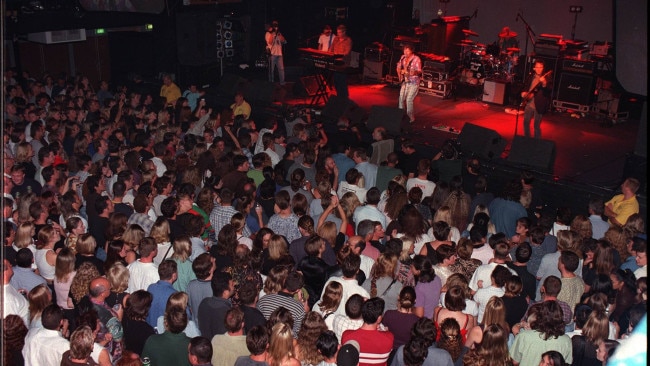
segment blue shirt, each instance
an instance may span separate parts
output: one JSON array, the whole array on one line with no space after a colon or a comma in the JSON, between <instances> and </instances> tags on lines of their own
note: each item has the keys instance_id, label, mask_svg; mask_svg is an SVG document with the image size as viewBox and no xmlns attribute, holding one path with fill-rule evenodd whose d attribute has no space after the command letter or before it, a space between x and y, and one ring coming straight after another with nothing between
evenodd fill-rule
<instances>
[{"instance_id":1,"label":"blue shirt","mask_svg":"<svg viewBox=\"0 0 650 366\"><path fill-rule=\"evenodd\" d=\"M156 327L158 317L164 315L167 301L170 296L176 291L170 283L164 280L159 280L159 281L150 285L147 290L149 292L153 295L153 299L151 307L146 320L152 327ZM165 330L158 329L158 333Z\"/></svg>"},{"instance_id":2,"label":"blue shirt","mask_svg":"<svg viewBox=\"0 0 650 366\"><path fill-rule=\"evenodd\" d=\"M346 155L341 153L331 155L336 164L339 170L338 181L341 182L345 180L346 173L356 165L354 161Z\"/></svg>"}]
</instances>

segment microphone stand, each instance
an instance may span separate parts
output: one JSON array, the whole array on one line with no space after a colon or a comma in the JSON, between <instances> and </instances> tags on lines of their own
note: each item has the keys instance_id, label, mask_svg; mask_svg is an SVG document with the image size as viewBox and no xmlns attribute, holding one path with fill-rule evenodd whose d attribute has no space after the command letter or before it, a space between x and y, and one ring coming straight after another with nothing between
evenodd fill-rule
<instances>
[{"instance_id":1,"label":"microphone stand","mask_svg":"<svg viewBox=\"0 0 650 366\"><path fill-rule=\"evenodd\" d=\"M534 48L536 41L535 43L534 37L536 37L536 35L521 13L518 13L518 17L521 19L524 24L526 28L527 35L526 37L526 41L524 50L524 54L526 58L526 62L524 70L524 75L528 75L528 51L527 53L529 39Z\"/></svg>"}]
</instances>

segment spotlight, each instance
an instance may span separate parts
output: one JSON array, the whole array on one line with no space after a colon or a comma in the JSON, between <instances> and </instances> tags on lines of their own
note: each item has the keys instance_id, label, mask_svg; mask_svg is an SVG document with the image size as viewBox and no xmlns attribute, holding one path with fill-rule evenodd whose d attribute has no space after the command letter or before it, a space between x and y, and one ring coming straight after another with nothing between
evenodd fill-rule
<instances>
[{"instance_id":1,"label":"spotlight","mask_svg":"<svg viewBox=\"0 0 650 366\"><path fill-rule=\"evenodd\" d=\"M231 49L229 48L233 48L233 44L232 40L227 40L224 42L225 48Z\"/></svg>"},{"instance_id":2,"label":"spotlight","mask_svg":"<svg viewBox=\"0 0 650 366\"><path fill-rule=\"evenodd\" d=\"M220 41L222 38L222 33L218 32L217 34L216 32L216 40Z\"/></svg>"},{"instance_id":3,"label":"spotlight","mask_svg":"<svg viewBox=\"0 0 650 366\"><path fill-rule=\"evenodd\" d=\"M231 39L232 39L233 34L232 33L232 32L228 30L223 33L223 37L228 40Z\"/></svg>"},{"instance_id":4,"label":"spotlight","mask_svg":"<svg viewBox=\"0 0 650 366\"><path fill-rule=\"evenodd\" d=\"M581 6L572 5L569 7L569 11L572 13L581 13L583 9L583 7Z\"/></svg>"},{"instance_id":5,"label":"spotlight","mask_svg":"<svg viewBox=\"0 0 650 366\"><path fill-rule=\"evenodd\" d=\"M224 51L222 50L218 50L217 53L217 58L224 58Z\"/></svg>"},{"instance_id":6,"label":"spotlight","mask_svg":"<svg viewBox=\"0 0 650 366\"><path fill-rule=\"evenodd\" d=\"M224 20L223 27L225 29L232 29L232 22L227 20L225 22Z\"/></svg>"},{"instance_id":7,"label":"spotlight","mask_svg":"<svg viewBox=\"0 0 650 366\"><path fill-rule=\"evenodd\" d=\"M222 46L224 46L222 41L217 41L216 43L216 47L217 49L221 49L225 48Z\"/></svg>"},{"instance_id":8,"label":"spotlight","mask_svg":"<svg viewBox=\"0 0 650 366\"><path fill-rule=\"evenodd\" d=\"M226 49L225 54L226 57L233 57L234 55L234 49Z\"/></svg>"}]
</instances>

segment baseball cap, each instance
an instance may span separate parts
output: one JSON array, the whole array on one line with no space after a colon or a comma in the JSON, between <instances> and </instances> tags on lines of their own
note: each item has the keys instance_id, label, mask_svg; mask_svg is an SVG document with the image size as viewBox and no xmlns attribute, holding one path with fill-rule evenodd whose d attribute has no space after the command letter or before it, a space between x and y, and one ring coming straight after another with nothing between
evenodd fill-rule
<instances>
[{"instance_id":1,"label":"baseball cap","mask_svg":"<svg viewBox=\"0 0 650 366\"><path fill-rule=\"evenodd\" d=\"M360 348L359 343L354 340L348 340L339 350L337 356L337 366L357 366L359 362Z\"/></svg>"}]
</instances>

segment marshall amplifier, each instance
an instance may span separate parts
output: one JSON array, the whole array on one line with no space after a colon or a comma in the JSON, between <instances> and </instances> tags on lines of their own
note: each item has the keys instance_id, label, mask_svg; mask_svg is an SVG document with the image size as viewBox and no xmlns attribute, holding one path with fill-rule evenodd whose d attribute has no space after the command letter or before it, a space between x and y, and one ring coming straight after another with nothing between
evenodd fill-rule
<instances>
[{"instance_id":1,"label":"marshall amplifier","mask_svg":"<svg viewBox=\"0 0 650 366\"><path fill-rule=\"evenodd\" d=\"M436 71L428 69L423 69L422 78L425 81L443 81L448 79L448 73L444 72Z\"/></svg>"},{"instance_id":2,"label":"marshall amplifier","mask_svg":"<svg viewBox=\"0 0 650 366\"><path fill-rule=\"evenodd\" d=\"M429 69L433 70L447 73L450 72L451 66L451 62L449 61L439 61L423 60L423 69Z\"/></svg>"},{"instance_id":3,"label":"marshall amplifier","mask_svg":"<svg viewBox=\"0 0 650 366\"><path fill-rule=\"evenodd\" d=\"M562 72L568 72L584 74L592 75L596 68L596 62L592 61L586 61L573 59L569 59L565 58L562 62Z\"/></svg>"},{"instance_id":4,"label":"marshall amplifier","mask_svg":"<svg viewBox=\"0 0 650 366\"><path fill-rule=\"evenodd\" d=\"M588 112L592 104L594 92L594 77L590 75L568 73L564 72L560 75L559 84L557 91L557 99L553 101L553 106L562 109L570 109L577 110L581 112Z\"/></svg>"}]
</instances>

